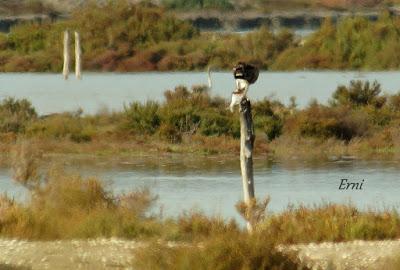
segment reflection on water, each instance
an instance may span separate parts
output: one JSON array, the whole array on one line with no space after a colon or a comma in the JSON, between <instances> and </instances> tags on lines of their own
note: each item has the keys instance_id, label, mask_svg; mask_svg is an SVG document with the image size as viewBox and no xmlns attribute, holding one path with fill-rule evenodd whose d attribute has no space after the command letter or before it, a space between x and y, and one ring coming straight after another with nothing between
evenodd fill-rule
<instances>
[{"instance_id":1,"label":"reflection on water","mask_svg":"<svg viewBox=\"0 0 400 270\"><path fill-rule=\"evenodd\" d=\"M238 161L234 159L220 159L207 158L201 159L174 157L156 159L143 157L133 161L122 161L115 164L110 164L99 160L95 163L82 165L82 162L70 162L66 165L70 170L77 171L85 175L96 175L106 180L112 181L112 186L117 193L124 192L140 186L150 186L154 192L160 196L159 205L163 205L165 216L173 216L195 207L204 211L208 214L220 214L226 217L238 217L233 205L242 198L242 188ZM329 162L321 164L309 163L276 163L260 158L255 160L255 174L256 196L261 197L270 195L272 199L269 209L275 211L283 210L289 203L302 203L310 205L324 201L343 203L351 201L361 209L367 208L400 207L400 200L398 196L400 189L399 177L400 167L398 161L349 161ZM3 168L0 172L0 189L18 197L23 196L23 190L17 187L11 182L9 172ZM363 191L339 191L338 187L342 178L347 178L352 181L358 181L365 180Z\"/></svg>"},{"instance_id":2,"label":"reflection on water","mask_svg":"<svg viewBox=\"0 0 400 270\"><path fill-rule=\"evenodd\" d=\"M178 85L184 85L207 84L207 77L206 72L189 72L161 73L153 72L149 73L116 74L112 73L85 73L83 81L78 81L72 78L65 82L60 74L32 74L26 73L20 74L0 73L0 99L10 96L20 98L26 98L30 99L40 114L45 114L64 111L71 111L82 107L86 113L94 113L105 107L114 110L121 110L124 104L132 101L163 100L163 92L167 89L172 89ZM327 102L333 92L339 84L348 84L350 80L356 79L369 80L378 80L389 93L394 93L400 90L400 77L398 72L368 72L364 73L356 72L262 72L257 83L252 86L248 96L253 99L259 99L273 95L278 99L287 104L291 96L297 97L297 103L301 106L305 106L314 98L321 102ZM229 99L234 86L232 74L225 72L212 73L213 85L212 94Z\"/></svg>"}]
</instances>

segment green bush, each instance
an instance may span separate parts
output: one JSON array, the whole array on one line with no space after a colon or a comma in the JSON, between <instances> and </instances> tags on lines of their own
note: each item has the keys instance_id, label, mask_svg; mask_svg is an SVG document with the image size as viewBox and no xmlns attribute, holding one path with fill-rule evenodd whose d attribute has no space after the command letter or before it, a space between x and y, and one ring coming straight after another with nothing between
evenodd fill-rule
<instances>
[{"instance_id":1,"label":"green bush","mask_svg":"<svg viewBox=\"0 0 400 270\"><path fill-rule=\"evenodd\" d=\"M374 106L378 108L382 107L386 101L386 97L380 96L381 92L381 88L380 84L375 80L371 86L369 81L363 82L359 80L357 81L351 81L349 87L343 86L339 86L333 94L333 98L331 102L334 105L342 105L361 106L365 106L369 105Z\"/></svg>"},{"instance_id":2,"label":"green bush","mask_svg":"<svg viewBox=\"0 0 400 270\"><path fill-rule=\"evenodd\" d=\"M277 138L281 135L282 135L283 129L283 120L276 116L260 116L255 119L255 123L254 124L256 128L263 130L269 141L271 141Z\"/></svg>"},{"instance_id":3,"label":"green bush","mask_svg":"<svg viewBox=\"0 0 400 270\"><path fill-rule=\"evenodd\" d=\"M298 128L298 132L303 136L317 137L322 138L335 137L335 138L348 141L355 137L365 136L369 130L370 126L368 114L362 110L354 111L344 106L332 108L317 104L312 104L309 108L299 114L296 118L294 125Z\"/></svg>"},{"instance_id":4,"label":"green bush","mask_svg":"<svg viewBox=\"0 0 400 270\"><path fill-rule=\"evenodd\" d=\"M126 121L123 125L123 128L133 133L142 134L154 134L158 129L161 123L161 117L159 111L159 104L155 102L148 102L144 104L139 103L135 102L124 108Z\"/></svg>"},{"instance_id":5,"label":"green bush","mask_svg":"<svg viewBox=\"0 0 400 270\"><path fill-rule=\"evenodd\" d=\"M279 115L273 111L280 111L284 112L285 110L284 105L278 101L274 101L269 99L265 99L255 103L253 107L254 115L254 125L256 129L262 130L270 141L278 137L282 134L284 121L282 118L285 115Z\"/></svg>"},{"instance_id":6,"label":"green bush","mask_svg":"<svg viewBox=\"0 0 400 270\"><path fill-rule=\"evenodd\" d=\"M211 110L209 110L201 114L201 118L200 133L206 136L219 136L224 135L231 136L235 138L240 138L240 128L238 120L234 119L231 115L224 115L223 112Z\"/></svg>"}]
</instances>

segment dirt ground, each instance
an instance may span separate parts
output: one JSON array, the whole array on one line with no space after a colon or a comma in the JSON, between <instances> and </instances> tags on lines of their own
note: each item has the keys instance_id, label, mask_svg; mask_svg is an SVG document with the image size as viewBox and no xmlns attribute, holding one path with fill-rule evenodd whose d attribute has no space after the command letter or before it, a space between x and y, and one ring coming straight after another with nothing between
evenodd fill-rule
<instances>
[{"instance_id":1,"label":"dirt ground","mask_svg":"<svg viewBox=\"0 0 400 270\"><path fill-rule=\"evenodd\" d=\"M23 241L0 239L0 270L25 270L30 269L34 270L53 269L85 269L89 270L116 269L132 269L131 262L135 249L143 247L143 243L118 239L105 239L40 242ZM330 243L284 246L276 247L284 254L298 253L299 260L305 265L314 270L330 270L335 269L342 270L353 269L381 269L390 270L394 268L387 265L395 256L400 256L400 240L394 241L357 241L342 243Z\"/></svg>"},{"instance_id":2,"label":"dirt ground","mask_svg":"<svg viewBox=\"0 0 400 270\"><path fill-rule=\"evenodd\" d=\"M95 240L83 240L40 242L34 242L11 240L0 240L0 270L17 269L30 269L34 270L55 269L89 269L98 270L105 269L132 269L130 265L133 255L135 249L142 245L134 241L129 241L117 239L97 239Z\"/></svg>"},{"instance_id":3,"label":"dirt ground","mask_svg":"<svg viewBox=\"0 0 400 270\"><path fill-rule=\"evenodd\" d=\"M338 243L331 243L296 245L288 247L283 246L277 247L281 252L289 254L292 252L298 252L298 258L302 263L312 269L325 270L335 269L340 270L358 270L356 269L362 270L366 269L370 270L374 269L396 270L400 269L400 264L395 265L394 261L400 258L400 240L387 240L385 241L357 241Z\"/></svg>"}]
</instances>

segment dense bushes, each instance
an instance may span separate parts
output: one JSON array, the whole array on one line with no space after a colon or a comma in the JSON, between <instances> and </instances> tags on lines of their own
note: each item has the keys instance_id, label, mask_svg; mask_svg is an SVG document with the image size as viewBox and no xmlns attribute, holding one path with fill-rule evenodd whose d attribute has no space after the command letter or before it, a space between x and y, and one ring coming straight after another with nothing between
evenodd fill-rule
<instances>
[{"instance_id":1,"label":"dense bushes","mask_svg":"<svg viewBox=\"0 0 400 270\"><path fill-rule=\"evenodd\" d=\"M230 69L232 64L240 60L256 64L263 69L283 70L304 69L397 69L400 65L400 19L383 12L378 21L369 21L364 18L354 17L342 19L336 25L328 19L318 31L300 42L293 33L284 30L276 34L264 27L245 35L210 33L201 33L189 23L178 19L166 13L160 8L145 3L132 5L125 0L120 0L97 4L90 2L73 12L70 19L64 21L20 24L12 28L8 35L0 35L0 71L60 71L62 67L62 32L66 29L77 30L81 32L84 55L84 68L88 70L125 71L176 70L197 70L212 66L219 69ZM226 8L230 1L173 1L165 0L168 6L179 8L208 7L212 8L221 5Z\"/></svg>"},{"instance_id":2,"label":"dense bushes","mask_svg":"<svg viewBox=\"0 0 400 270\"><path fill-rule=\"evenodd\" d=\"M302 136L308 136L320 138L325 138L334 137L341 140L349 141L356 137L366 137L376 132L380 132L382 127L389 126L394 121L400 117L394 108L397 94L388 98L392 101L387 103L387 97L381 95L380 85L375 81L372 85L368 82L356 81L352 81L349 87L343 86L339 86L333 94L329 106L321 105L316 102L312 102L305 110L299 112L294 116L289 116L285 124L285 128L288 133L294 132Z\"/></svg>"},{"instance_id":3,"label":"dense bushes","mask_svg":"<svg viewBox=\"0 0 400 270\"><path fill-rule=\"evenodd\" d=\"M126 117L125 128L128 130L135 132L139 134L154 134L160 125L159 105L154 102L148 102L145 104L141 104L137 102L135 102L126 107L125 108L125 113Z\"/></svg>"},{"instance_id":4,"label":"dense bushes","mask_svg":"<svg viewBox=\"0 0 400 270\"><path fill-rule=\"evenodd\" d=\"M190 89L183 86L179 86L172 90L165 91L165 102L130 103L120 112L109 112L106 108L94 115L83 115L81 109L75 112L56 114L38 117L28 101L9 99L2 101L0 108L0 148L7 152L7 148L14 142L21 138L37 139L46 151L73 153L96 153L101 155L115 153L122 154L145 151L199 153L209 154L224 153L238 153L240 130L238 108L232 113L227 109L228 101L218 97L211 97L206 86L194 86ZM253 117L256 134L256 153L267 153L272 157L285 159L294 156L301 155L305 158L319 157L324 158L349 154L367 157L378 154L385 158L397 154L400 146L399 127L400 119L399 94L382 96L380 84L356 81L346 86L339 86L333 94L331 100L325 105L314 102L304 108L297 108L294 98L288 106L270 98L252 102Z\"/></svg>"},{"instance_id":5,"label":"dense bushes","mask_svg":"<svg viewBox=\"0 0 400 270\"><path fill-rule=\"evenodd\" d=\"M370 120L365 112L361 111L353 111L346 107L340 107L332 108L314 103L303 112L299 113L298 117L296 117L296 123L294 124L301 136L307 136L323 138L335 137L335 138L348 141L355 137L359 136L360 137L366 135L370 124Z\"/></svg>"},{"instance_id":6,"label":"dense bushes","mask_svg":"<svg viewBox=\"0 0 400 270\"><path fill-rule=\"evenodd\" d=\"M227 109L225 102L221 102L218 98L211 98L207 91L207 87L201 86L195 86L189 91L185 86L178 86L173 91L169 90L165 92L166 102L161 105L151 102L145 104L133 103L128 106L125 110L125 119L123 128L132 132L143 134L151 134L158 133L160 137L168 140L172 142L179 142L184 135L192 135L198 132L203 135L208 136L219 136L224 135L237 137L239 134L239 128L237 123Z\"/></svg>"},{"instance_id":7,"label":"dense bushes","mask_svg":"<svg viewBox=\"0 0 400 270\"><path fill-rule=\"evenodd\" d=\"M97 4L92 0L71 14L71 18L65 21L21 24L13 27L8 35L1 38L0 46L4 48L2 55L8 55L6 63L1 64L0 71L15 71L20 66L19 71L60 71L62 67L62 32L67 29L76 30L81 33L83 50L85 55L84 68L95 70L137 70L143 61L158 62L162 53L148 54L143 56L142 52L148 48L162 42L191 39L199 36L199 32L188 23L165 14L162 9L145 5L133 5L124 0L108 1L102 4ZM125 62L133 57L137 58L138 64L131 66ZM15 61L19 58L19 65L6 65Z\"/></svg>"},{"instance_id":8,"label":"dense bushes","mask_svg":"<svg viewBox=\"0 0 400 270\"><path fill-rule=\"evenodd\" d=\"M334 105L366 106L370 105L380 109L386 102L386 98L382 96L379 96L381 93L380 85L376 80L371 86L369 82L355 81L351 81L349 87L343 86L339 86L333 95L333 98L331 102Z\"/></svg>"},{"instance_id":9,"label":"dense bushes","mask_svg":"<svg viewBox=\"0 0 400 270\"><path fill-rule=\"evenodd\" d=\"M296 46L287 50L279 56L273 67L276 69L301 69L305 68L312 69L372 69L376 70L389 69L397 69L400 65L398 49L400 42L399 19L386 13L382 13L377 22L371 22L364 18L357 17L340 20L336 26L328 19L318 31L306 39L303 46Z\"/></svg>"},{"instance_id":10,"label":"dense bushes","mask_svg":"<svg viewBox=\"0 0 400 270\"><path fill-rule=\"evenodd\" d=\"M203 69L211 64L214 68L231 68L232 63L242 60L255 63L264 68L269 68L280 53L294 44L294 37L292 33L285 31L275 34L264 28L246 35L225 34L221 35L206 33L200 34L198 30L188 23L166 14L159 8L143 4L132 5L124 0L109 1L105 4L95 4L91 2L75 11L69 20L55 22L31 23L21 24L12 28L9 34L0 36L0 71L50 71L57 72L62 70L62 34L65 29L77 30L81 32L84 57L84 69L89 70L122 71L177 70L190 70Z\"/></svg>"}]
</instances>

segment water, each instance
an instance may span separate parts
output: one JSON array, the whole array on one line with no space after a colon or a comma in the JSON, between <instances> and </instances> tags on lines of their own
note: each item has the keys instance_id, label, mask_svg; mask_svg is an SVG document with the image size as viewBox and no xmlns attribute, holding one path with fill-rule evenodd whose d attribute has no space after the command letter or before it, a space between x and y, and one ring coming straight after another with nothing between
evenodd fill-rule
<instances>
[{"instance_id":1,"label":"water","mask_svg":"<svg viewBox=\"0 0 400 270\"><path fill-rule=\"evenodd\" d=\"M326 202L346 203L351 202L361 209L371 208L376 209L395 208L400 211L400 185L399 181L400 165L397 161L371 161L331 162L316 164L297 163L289 164L269 162L261 158L255 160L255 179L256 195L261 198L270 195L272 199L268 209L275 212L283 211L289 204L297 205L301 203L307 205L319 204ZM203 211L207 214L219 214L226 218L236 218L240 220L234 208L235 203L242 198L242 187L238 162L234 159L196 159L179 158L148 161L144 159L139 159L133 162L124 162L108 166L101 162L95 165L83 165L73 164L68 168L86 175L96 175L107 181L112 181L111 186L116 193L126 192L136 187L147 186L160 196L156 210L163 206L164 216L176 216L185 210L198 209ZM6 169L0 169L0 190L21 199L24 195L23 189L14 185L10 179L10 172ZM362 190L339 191L338 187L342 178L347 178L351 181L358 181L365 180Z\"/></svg>"},{"instance_id":2,"label":"water","mask_svg":"<svg viewBox=\"0 0 400 270\"><path fill-rule=\"evenodd\" d=\"M290 28L286 29L289 30L293 32L295 36L302 38L305 38L309 36L319 30L319 28L317 27L305 27L301 28ZM205 32L228 34L232 34L245 35L255 31L256 30L258 30L258 28L243 28L232 31L230 30L221 29L208 31ZM277 34L283 30L283 28L274 28L272 29L273 33Z\"/></svg>"},{"instance_id":3,"label":"water","mask_svg":"<svg viewBox=\"0 0 400 270\"><path fill-rule=\"evenodd\" d=\"M112 110L123 110L123 105L133 101L164 100L163 93L166 89L172 89L178 85L190 86L196 84L207 84L207 72L186 72L164 73L151 72L147 73L116 74L112 73L85 73L82 81L78 81L73 78L65 82L59 74L37 74L25 73L21 74L9 73L0 73L0 100L9 96L20 98L29 98L40 114L45 114L76 110L81 107L85 113L95 113L105 107ZM262 72L257 83L250 88L249 96L253 99L261 99L272 95L287 105L291 96L295 96L300 107L305 107L313 98L325 104L339 84L348 85L350 80L358 79L371 81L376 80L382 84L382 88L388 93L397 93L400 89L400 72L305 72ZM214 87L211 93L229 99L234 87L232 74L225 72L212 73Z\"/></svg>"},{"instance_id":4,"label":"water","mask_svg":"<svg viewBox=\"0 0 400 270\"><path fill-rule=\"evenodd\" d=\"M89 165L71 164L70 168L85 175L97 175L104 179L113 181L112 188L118 193L143 185L150 186L154 192L160 196L159 206L164 206L164 213L168 216L175 216L183 211L196 207L210 214L220 214L226 217L238 217L233 205L242 198L242 188L238 163L236 159L210 159L178 158L156 159L154 157L125 162L114 162L112 166L106 161ZM399 178L400 166L397 162L332 162L320 164L290 164L272 163L262 159L256 159L255 164L256 193L260 198L270 194L272 200L269 209L273 211L281 211L290 203L299 203L312 204L324 201L344 203L350 200L360 208L373 207L399 207L400 201L398 197L400 190ZM82 81L71 79L65 82L59 74L0 74L0 99L10 96L30 99L40 114L77 110L81 106L86 113L94 113L105 107L114 110L121 110L124 104L132 101L163 100L163 92L178 85L206 84L207 80L206 72L179 72L175 73L140 73L124 74L102 73L86 73ZM400 88L400 77L398 72L263 72L255 85L250 88L249 96L253 99L260 99L273 95L284 103L288 103L291 96L296 96L299 107L305 107L313 97L323 103L327 102L333 92L339 84L348 84L351 79L378 80L387 93L396 93ZM212 94L228 98L234 86L232 75L228 73L213 73L213 85ZM9 169L0 168L0 191L9 193L19 199L23 199L25 195L24 189L12 183ZM338 191L341 178L347 178L353 181L365 180L364 191Z\"/></svg>"}]
</instances>

